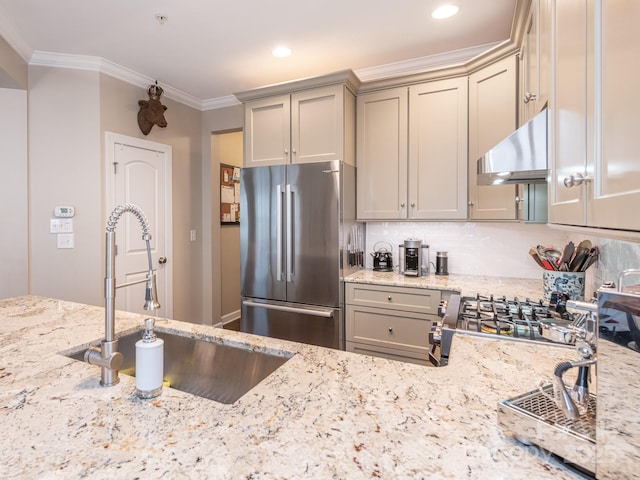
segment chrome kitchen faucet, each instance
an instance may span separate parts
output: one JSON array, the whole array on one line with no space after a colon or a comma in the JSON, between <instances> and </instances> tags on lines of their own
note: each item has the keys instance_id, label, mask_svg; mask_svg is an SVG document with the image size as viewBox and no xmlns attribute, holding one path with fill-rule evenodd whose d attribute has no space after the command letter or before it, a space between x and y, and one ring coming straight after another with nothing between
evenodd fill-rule
<instances>
[{"instance_id":1,"label":"chrome kitchen faucet","mask_svg":"<svg viewBox=\"0 0 640 480\"><path fill-rule=\"evenodd\" d=\"M116 207L111 214L107 222L106 243L106 271L104 283L105 307L105 337L101 342L101 347L91 347L85 352L84 360L90 364L101 366L101 386L112 386L119 382L118 372L123 363L123 356L118 350L118 340L115 334L115 289L146 282L144 310L153 311L159 309L160 305L157 300L155 273L153 270L150 243L151 237L145 215L140 208L133 204L127 204ZM149 270L145 279L119 285L115 285L115 227L121 215L126 212L133 213L139 221L142 229L142 238L146 243Z\"/></svg>"}]
</instances>

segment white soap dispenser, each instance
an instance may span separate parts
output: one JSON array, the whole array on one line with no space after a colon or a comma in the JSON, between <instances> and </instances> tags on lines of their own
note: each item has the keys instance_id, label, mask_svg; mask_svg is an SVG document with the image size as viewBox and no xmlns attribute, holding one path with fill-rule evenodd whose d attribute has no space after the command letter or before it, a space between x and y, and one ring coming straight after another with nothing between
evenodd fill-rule
<instances>
[{"instance_id":1,"label":"white soap dispenser","mask_svg":"<svg viewBox=\"0 0 640 480\"><path fill-rule=\"evenodd\" d=\"M155 322L153 318L147 318L144 322L145 328L142 339L136 342L136 395L141 398L145 399L154 398L161 394L163 382L163 355L164 341L156 336L154 332L154 326Z\"/></svg>"}]
</instances>

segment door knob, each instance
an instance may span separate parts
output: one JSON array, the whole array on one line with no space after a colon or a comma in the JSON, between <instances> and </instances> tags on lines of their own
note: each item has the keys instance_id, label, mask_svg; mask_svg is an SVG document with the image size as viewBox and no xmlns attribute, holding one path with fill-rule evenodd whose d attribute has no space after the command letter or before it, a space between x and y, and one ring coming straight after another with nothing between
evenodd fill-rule
<instances>
[{"instance_id":1,"label":"door knob","mask_svg":"<svg viewBox=\"0 0 640 480\"><path fill-rule=\"evenodd\" d=\"M159 257L158 262L158 263L162 265L167 263L167 258L163 256L164 257Z\"/></svg>"}]
</instances>

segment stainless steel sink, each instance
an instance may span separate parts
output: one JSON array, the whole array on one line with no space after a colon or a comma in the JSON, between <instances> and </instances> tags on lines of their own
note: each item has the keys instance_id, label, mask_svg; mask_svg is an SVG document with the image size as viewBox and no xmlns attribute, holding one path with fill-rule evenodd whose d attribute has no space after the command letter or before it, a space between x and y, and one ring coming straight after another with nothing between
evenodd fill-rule
<instances>
[{"instance_id":1,"label":"stainless steel sink","mask_svg":"<svg viewBox=\"0 0 640 480\"><path fill-rule=\"evenodd\" d=\"M233 403L263 380L287 361L291 356L281 356L223 344L211 341L201 340L156 330L156 335L164 340L164 381L172 388L227 404ZM141 330L119 337L118 350L123 354L124 363L119 372L135 377L135 344L142 336ZM83 362L86 346L65 355Z\"/></svg>"}]
</instances>

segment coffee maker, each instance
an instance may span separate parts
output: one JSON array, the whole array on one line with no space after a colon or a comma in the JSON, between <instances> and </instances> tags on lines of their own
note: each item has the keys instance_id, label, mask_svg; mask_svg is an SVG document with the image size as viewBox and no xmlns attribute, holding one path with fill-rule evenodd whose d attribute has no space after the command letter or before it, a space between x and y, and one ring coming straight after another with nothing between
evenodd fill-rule
<instances>
[{"instance_id":1,"label":"coffee maker","mask_svg":"<svg viewBox=\"0 0 640 480\"><path fill-rule=\"evenodd\" d=\"M422 240L414 239L408 239L404 241L404 243L399 245L400 273L409 276L414 276L418 277L429 273L429 245L422 244Z\"/></svg>"}]
</instances>

